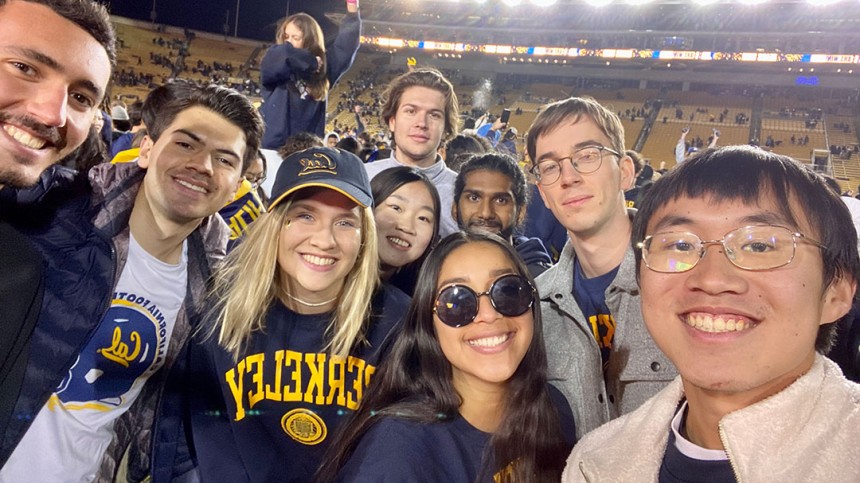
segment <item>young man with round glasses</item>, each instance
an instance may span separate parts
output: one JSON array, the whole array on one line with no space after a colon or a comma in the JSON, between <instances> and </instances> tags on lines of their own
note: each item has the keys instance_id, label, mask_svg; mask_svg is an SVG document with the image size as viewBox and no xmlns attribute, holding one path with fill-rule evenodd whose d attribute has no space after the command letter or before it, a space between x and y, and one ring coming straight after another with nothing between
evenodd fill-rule
<instances>
[{"instance_id":1,"label":"young man with round glasses","mask_svg":"<svg viewBox=\"0 0 860 483\"><path fill-rule=\"evenodd\" d=\"M537 279L547 347L550 382L557 386L569 401L575 416L578 437L608 421L633 410L671 381L678 373L652 341L642 321L633 250L630 245L633 210L627 210L624 193L635 180L633 161L624 154L624 130L617 116L591 98L570 98L548 105L535 119L527 138L527 151L542 200L567 231L569 240L561 253L558 263Z\"/></svg>"},{"instance_id":2,"label":"young man with round glasses","mask_svg":"<svg viewBox=\"0 0 860 483\"><path fill-rule=\"evenodd\" d=\"M860 275L856 235L847 208L818 175L792 159L746 146L732 146L702 153L654 183L641 206L634 229L644 321L659 346L679 369L681 376L637 410L598 429L581 441L569 458L564 481L694 481L706 475L709 482L761 481L857 481L860 464L853 451L860 445L860 385L848 381L835 363L824 357L832 345L837 321L848 313Z\"/></svg>"}]
</instances>

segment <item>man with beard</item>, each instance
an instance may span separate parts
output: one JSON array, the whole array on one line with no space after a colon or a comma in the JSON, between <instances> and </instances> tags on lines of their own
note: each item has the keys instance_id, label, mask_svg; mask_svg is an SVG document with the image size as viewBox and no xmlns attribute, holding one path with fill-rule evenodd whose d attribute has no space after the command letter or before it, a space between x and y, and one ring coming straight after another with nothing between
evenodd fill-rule
<instances>
[{"instance_id":1,"label":"man with beard","mask_svg":"<svg viewBox=\"0 0 860 483\"><path fill-rule=\"evenodd\" d=\"M13 408L0 443L0 481L114 481L121 476L136 482L151 473L153 482L168 480L174 471L182 431L177 429L182 395L164 389L182 384L188 339L202 318L203 300L214 264L224 256L229 230L216 213L234 196L245 170L259 150L263 128L261 117L246 97L231 89L177 81L152 90L143 108L154 113L136 162L98 165L69 185L59 185L33 206L20 205L8 218L10 224L27 238L42 259L44 291L34 328L23 343L25 354L23 376L12 385L3 380L3 397ZM128 454L128 475L118 473L123 456Z\"/></svg>"},{"instance_id":2,"label":"man with beard","mask_svg":"<svg viewBox=\"0 0 860 483\"><path fill-rule=\"evenodd\" d=\"M18 393L12 389L21 385L29 356L29 339L39 315L44 288L42 277L42 258L22 233L9 224L9 216L18 212L17 189L33 186L47 168L76 153L88 137L96 138L97 132L90 127L105 93L115 59L115 35L106 8L89 0L0 0L0 143L0 266L4 267L0 275L0 384L0 434L6 434Z\"/></svg>"},{"instance_id":3,"label":"man with beard","mask_svg":"<svg viewBox=\"0 0 860 483\"><path fill-rule=\"evenodd\" d=\"M522 224L528 203L528 187L524 174L515 161L508 156L494 153L489 153L472 158L463 164L454 184L454 202L452 206L452 215L461 230L470 231L478 230L496 234L511 243L526 263L531 274L534 278L552 266L552 260L540 239L516 235L515 231Z\"/></svg>"},{"instance_id":4,"label":"man with beard","mask_svg":"<svg viewBox=\"0 0 860 483\"><path fill-rule=\"evenodd\" d=\"M105 9L87 0L61 0L47 1L0 0L0 64L4 67L0 72L0 186L25 187L34 185L44 170L69 155L81 145L89 134L94 116L104 95L115 58L114 33Z\"/></svg>"}]
</instances>

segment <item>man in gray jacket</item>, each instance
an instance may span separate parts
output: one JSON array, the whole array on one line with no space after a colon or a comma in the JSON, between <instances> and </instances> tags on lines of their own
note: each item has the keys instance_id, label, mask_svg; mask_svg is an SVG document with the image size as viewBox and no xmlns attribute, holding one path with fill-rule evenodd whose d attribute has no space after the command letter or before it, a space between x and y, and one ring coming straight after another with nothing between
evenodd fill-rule
<instances>
[{"instance_id":1,"label":"man in gray jacket","mask_svg":"<svg viewBox=\"0 0 860 483\"><path fill-rule=\"evenodd\" d=\"M624 192L635 180L633 161L625 154L623 126L617 116L590 98L570 98L548 105L536 118L528 133L527 150L542 200L568 232L569 239L557 264L537 278L548 356L550 381L560 389L570 403L575 417L578 437L620 415L631 411L667 384L678 373L649 337L642 320L633 253L630 244L633 211L626 210Z\"/></svg>"}]
</instances>

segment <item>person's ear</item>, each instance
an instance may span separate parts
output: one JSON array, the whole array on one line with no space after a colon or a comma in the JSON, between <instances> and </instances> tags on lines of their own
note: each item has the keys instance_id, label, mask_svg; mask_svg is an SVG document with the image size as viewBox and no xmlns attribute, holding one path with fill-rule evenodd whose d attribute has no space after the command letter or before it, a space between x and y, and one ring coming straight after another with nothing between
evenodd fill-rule
<instances>
[{"instance_id":1,"label":"person's ear","mask_svg":"<svg viewBox=\"0 0 860 483\"><path fill-rule=\"evenodd\" d=\"M850 311L853 301L857 283L854 279L848 280L844 276L832 281L825 291L823 297L823 308L819 324L822 325L837 321Z\"/></svg>"},{"instance_id":2,"label":"person's ear","mask_svg":"<svg viewBox=\"0 0 860 483\"><path fill-rule=\"evenodd\" d=\"M621 181L620 185L622 190L625 191L632 188L635 182L635 166L632 160L629 156L625 155L619 159L619 168L621 177Z\"/></svg>"},{"instance_id":3,"label":"person's ear","mask_svg":"<svg viewBox=\"0 0 860 483\"><path fill-rule=\"evenodd\" d=\"M140 167L145 169L149 167L150 163L150 157L152 153L154 142L149 135L144 135L143 139L141 140L139 157L138 160L138 164Z\"/></svg>"}]
</instances>

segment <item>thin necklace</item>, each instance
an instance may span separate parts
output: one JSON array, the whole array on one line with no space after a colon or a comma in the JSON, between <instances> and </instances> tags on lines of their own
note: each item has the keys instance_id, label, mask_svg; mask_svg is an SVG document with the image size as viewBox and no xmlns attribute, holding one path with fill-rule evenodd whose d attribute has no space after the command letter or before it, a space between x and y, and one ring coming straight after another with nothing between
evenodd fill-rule
<instances>
[{"instance_id":1,"label":"thin necklace","mask_svg":"<svg viewBox=\"0 0 860 483\"><path fill-rule=\"evenodd\" d=\"M329 304L335 301L336 297L329 300L317 303L308 302L293 296L288 293L285 293L290 299L301 304L305 306L312 307L321 307Z\"/></svg>"}]
</instances>

